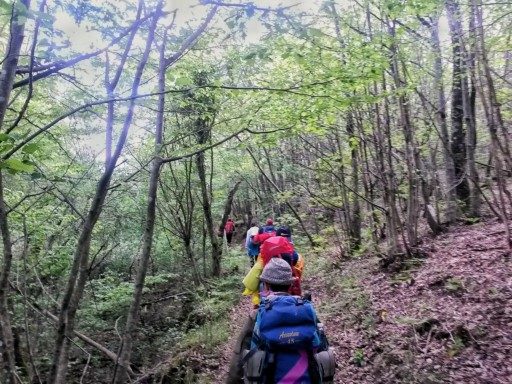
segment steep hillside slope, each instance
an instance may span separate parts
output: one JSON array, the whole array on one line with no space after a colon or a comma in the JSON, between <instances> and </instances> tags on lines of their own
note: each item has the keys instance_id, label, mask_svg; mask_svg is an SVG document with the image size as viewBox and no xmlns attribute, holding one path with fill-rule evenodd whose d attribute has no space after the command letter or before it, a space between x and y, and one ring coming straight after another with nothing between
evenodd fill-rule
<instances>
[{"instance_id":1,"label":"steep hillside slope","mask_svg":"<svg viewBox=\"0 0 512 384\"><path fill-rule=\"evenodd\" d=\"M318 269L310 281L310 287L316 294L316 303L329 331L330 340L337 350L339 366L337 383L511 383L512 377L512 262L505 254L503 223L487 222L476 225L456 227L435 239L425 239L423 245L427 258L419 260L411 260L406 268L399 272L391 273L380 270L378 258L351 260L323 275Z\"/></svg>"}]
</instances>

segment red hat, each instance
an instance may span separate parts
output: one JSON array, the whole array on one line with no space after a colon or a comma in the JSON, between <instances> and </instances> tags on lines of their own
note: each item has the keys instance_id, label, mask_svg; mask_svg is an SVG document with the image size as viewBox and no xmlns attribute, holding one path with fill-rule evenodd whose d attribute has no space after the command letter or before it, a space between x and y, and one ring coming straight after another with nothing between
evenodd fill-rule
<instances>
[{"instance_id":1,"label":"red hat","mask_svg":"<svg viewBox=\"0 0 512 384\"><path fill-rule=\"evenodd\" d=\"M266 221L266 225L273 225L273 220L270 218L269 217Z\"/></svg>"}]
</instances>

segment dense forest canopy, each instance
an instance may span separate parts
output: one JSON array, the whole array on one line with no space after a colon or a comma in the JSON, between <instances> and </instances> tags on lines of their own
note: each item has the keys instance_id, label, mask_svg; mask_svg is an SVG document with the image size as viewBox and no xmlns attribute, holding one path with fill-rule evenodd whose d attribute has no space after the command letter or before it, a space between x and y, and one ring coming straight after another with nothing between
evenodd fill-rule
<instances>
[{"instance_id":1,"label":"dense forest canopy","mask_svg":"<svg viewBox=\"0 0 512 384\"><path fill-rule=\"evenodd\" d=\"M229 214L235 219L239 233L270 216L291 226L298 241L320 249L333 242L341 259L373 251L389 262L417 255L422 234L437 234L456 221L476 222L485 212L507 223L512 197L506 183L512 171L511 141L512 101L512 10L508 1L480 0L371 0L279 1L47 0L0 0L0 223L2 242L0 286L1 382L98 382L83 369L91 364L109 372L117 384L136 377L141 368L153 365L161 353L141 354L143 348L162 349L180 339L190 292L201 291L232 266L219 234ZM152 303L175 295L186 295L182 311L170 310L151 323ZM512 248L508 226L503 240Z\"/></svg>"}]
</instances>

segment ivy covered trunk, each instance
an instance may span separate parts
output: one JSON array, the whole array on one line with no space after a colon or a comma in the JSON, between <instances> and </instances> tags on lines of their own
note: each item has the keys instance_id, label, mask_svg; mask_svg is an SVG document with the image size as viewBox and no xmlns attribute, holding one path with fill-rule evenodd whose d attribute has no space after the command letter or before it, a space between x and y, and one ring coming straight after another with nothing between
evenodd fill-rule
<instances>
[{"instance_id":1,"label":"ivy covered trunk","mask_svg":"<svg viewBox=\"0 0 512 384\"><path fill-rule=\"evenodd\" d=\"M221 270L221 254L222 252L221 245L218 240L213 218L211 204L212 197L209 193L210 189L208 185L206 170L205 153L202 151L195 156L196 168L200 183L202 205L205 222L211 246L211 252L212 272L213 276L220 276ZM203 146L210 142L211 138L211 131L216 111L214 106L215 101L207 94L208 90L199 89L198 94L192 96L192 101L196 104L191 106L191 112L197 116L193 128L197 144ZM199 72L195 74L195 84L200 87L204 86L208 84L207 74L204 72Z\"/></svg>"},{"instance_id":2,"label":"ivy covered trunk","mask_svg":"<svg viewBox=\"0 0 512 384\"><path fill-rule=\"evenodd\" d=\"M463 50L464 48L463 31L460 19L460 9L457 0L446 0L446 6L447 10L452 42L452 57L453 63L452 86L451 111L451 122L452 126L451 137L451 150L454 162L455 178L455 190L458 198L464 205L465 209L468 208L470 193L469 183L467 179L466 162L467 158L466 147L466 131L464 127L464 95L463 80L466 76Z\"/></svg>"}]
</instances>

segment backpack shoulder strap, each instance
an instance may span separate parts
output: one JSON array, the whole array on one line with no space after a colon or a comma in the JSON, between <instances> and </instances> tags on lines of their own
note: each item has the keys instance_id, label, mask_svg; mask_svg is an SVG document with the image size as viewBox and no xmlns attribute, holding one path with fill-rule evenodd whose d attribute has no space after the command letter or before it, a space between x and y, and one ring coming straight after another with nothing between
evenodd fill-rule
<instances>
[{"instance_id":1,"label":"backpack shoulder strap","mask_svg":"<svg viewBox=\"0 0 512 384\"><path fill-rule=\"evenodd\" d=\"M271 310L274 304L274 302L281 296L272 295L270 296L268 296L264 297L262 303L265 309L265 311L267 311Z\"/></svg>"},{"instance_id":2,"label":"backpack shoulder strap","mask_svg":"<svg viewBox=\"0 0 512 384\"><path fill-rule=\"evenodd\" d=\"M239 364L240 369L259 349L258 347L255 347L253 348L247 352L244 357L240 359Z\"/></svg>"},{"instance_id":3,"label":"backpack shoulder strap","mask_svg":"<svg viewBox=\"0 0 512 384\"><path fill-rule=\"evenodd\" d=\"M277 366L276 362L276 358L274 353L268 353L265 378L265 383L271 384L275 383L275 375Z\"/></svg>"},{"instance_id":4,"label":"backpack shoulder strap","mask_svg":"<svg viewBox=\"0 0 512 384\"><path fill-rule=\"evenodd\" d=\"M308 372L310 377L311 383L312 384L321 384L322 380L320 376L319 368L312 349L308 349L307 351L308 359Z\"/></svg>"},{"instance_id":5,"label":"backpack shoulder strap","mask_svg":"<svg viewBox=\"0 0 512 384\"><path fill-rule=\"evenodd\" d=\"M279 298L284 297L293 297L296 306L304 305L308 301L305 301L302 297L293 295L271 295L273 296L268 296L263 299L262 304L263 304L266 311L267 311L271 310L275 302L279 300Z\"/></svg>"}]
</instances>

